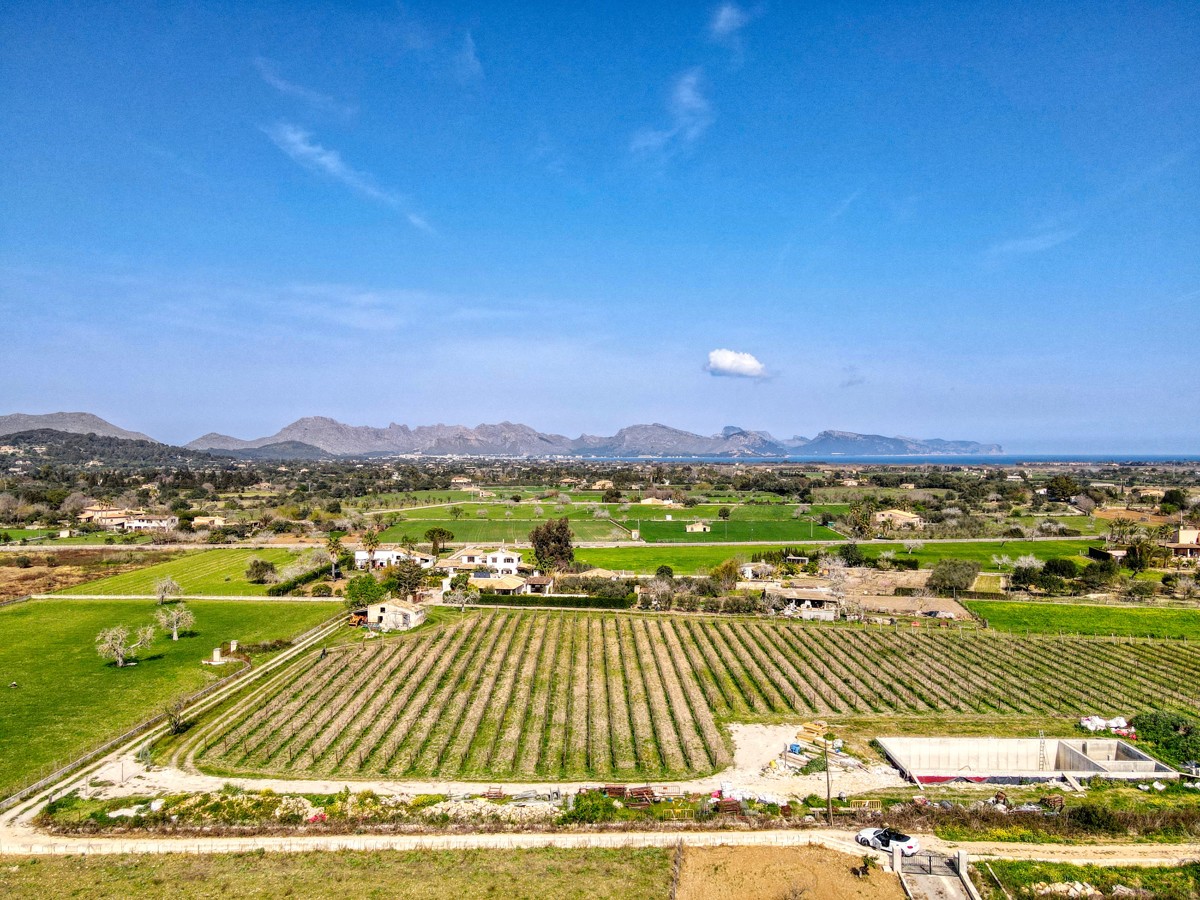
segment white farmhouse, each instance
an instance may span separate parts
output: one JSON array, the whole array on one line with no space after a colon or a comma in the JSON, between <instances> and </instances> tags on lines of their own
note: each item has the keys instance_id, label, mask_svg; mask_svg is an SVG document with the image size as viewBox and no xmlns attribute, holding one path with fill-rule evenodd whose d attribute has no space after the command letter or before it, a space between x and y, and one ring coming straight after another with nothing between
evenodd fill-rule
<instances>
[{"instance_id":1,"label":"white farmhouse","mask_svg":"<svg viewBox=\"0 0 1200 900\"><path fill-rule=\"evenodd\" d=\"M380 569L394 565L403 560L412 559L419 563L422 568L429 569L434 565L434 558L428 554L417 551L410 551L402 548L384 549L376 549L373 556L366 550L355 550L355 564L357 569L364 569L370 567Z\"/></svg>"},{"instance_id":2,"label":"white farmhouse","mask_svg":"<svg viewBox=\"0 0 1200 900\"><path fill-rule=\"evenodd\" d=\"M383 631L401 631L413 629L425 621L426 611L422 606L401 601L390 600L385 602L368 606L366 624L373 629Z\"/></svg>"},{"instance_id":3,"label":"white farmhouse","mask_svg":"<svg viewBox=\"0 0 1200 900\"><path fill-rule=\"evenodd\" d=\"M485 564L487 568L500 575L517 575L522 561L522 556L519 552L502 547L485 555Z\"/></svg>"}]
</instances>

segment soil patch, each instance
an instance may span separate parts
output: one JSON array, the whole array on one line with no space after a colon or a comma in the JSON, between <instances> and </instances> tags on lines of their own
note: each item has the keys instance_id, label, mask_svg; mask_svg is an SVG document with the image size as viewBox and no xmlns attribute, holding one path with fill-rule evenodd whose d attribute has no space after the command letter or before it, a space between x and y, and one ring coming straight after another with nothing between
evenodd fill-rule
<instances>
[{"instance_id":1,"label":"soil patch","mask_svg":"<svg viewBox=\"0 0 1200 900\"><path fill-rule=\"evenodd\" d=\"M683 862L677 895L678 900L735 900L752 897L773 900L796 897L814 900L904 900L904 893L895 874L876 868L865 878L856 877L850 869L861 865L862 859L819 847L781 847L777 848L731 847L696 848L689 847L684 849Z\"/></svg>"}]
</instances>

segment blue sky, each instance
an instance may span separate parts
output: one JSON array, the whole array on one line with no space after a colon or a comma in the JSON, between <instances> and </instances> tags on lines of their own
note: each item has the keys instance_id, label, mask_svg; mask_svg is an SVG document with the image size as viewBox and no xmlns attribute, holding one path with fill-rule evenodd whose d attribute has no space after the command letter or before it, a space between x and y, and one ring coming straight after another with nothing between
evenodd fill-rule
<instances>
[{"instance_id":1,"label":"blue sky","mask_svg":"<svg viewBox=\"0 0 1200 900\"><path fill-rule=\"evenodd\" d=\"M574 436L653 420L710 434L727 424L809 436L822 428L996 441L1015 451L1197 452L1200 447L1200 380L1194 366L1200 319L1200 17L1194 4L414 4L66 3L9 3L0 13L0 308L4 339L0 411L88 410L165 440L185 441L211 429L246 437L269 433L301 415L326 414L356 424L517 421Z\"/></svg>"}]
</instances>

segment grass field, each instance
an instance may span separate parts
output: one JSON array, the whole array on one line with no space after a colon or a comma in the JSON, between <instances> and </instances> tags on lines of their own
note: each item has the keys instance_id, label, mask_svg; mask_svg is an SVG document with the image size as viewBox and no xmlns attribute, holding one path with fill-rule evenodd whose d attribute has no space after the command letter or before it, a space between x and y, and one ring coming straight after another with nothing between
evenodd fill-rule
<instances>
[{"instance_id":1,"label":"grass field","mask_svg":"<svg viewBox=\"0 0 1200 900\"><path fill-rule=\"evenodd\" d=\"M36 529L4 528L0 527L0 542L6 543L3 538L7 537L9 541L16 542L25 539L42 537L46 535L55 533L45 529Z\"/></svg>"},{"instance_id":2,"label":"grass field","mask_svg":"<svg viewBox=\"0 0 1200 900\"><path fill-rule=\"evenodd\" d=\"M295 666L291 679L262 692L230 719L196 734L202 768L217 774L284 774L327 777L449 778L472 780L658 779L696 776L728 766L730 753L718 722L838 715L987 717L1071 716L1087 712L1113 713L1157 706L1200 708L1200 700L1190 688L1200 676L1200 644L1118 645L1090 638L1022 637L979 631L874 629L707 617L488 610L418 635L337 650Z\"/></svg>"},{"instance_id":3,"label":"grass field","mask_svg":"<svg viewBox=\"0 0 1200 900\"><path fill-rule=\"evenodd\" d=\"M735 546L691 547L684 545L659 545L643 547L580 549L575 553L578 558L592 565L615 570L628 570L641 573L652 573L661 565L670 565L678 574L694 574L711 568L726 559L737 556L749 559L753 553L781 549L782 543ZM1064 556L1075 557L1085 553L1091 542L1081 539L1054 541L956 542L925 542L924 547L909 554L900 543L859 543L866 556L877 557L883 550L892 550L900 557L911 557L919 560L922 567L930 567L941 558L960 558L978 561L985 569L992 568L991 555L1006 554L1013 558L1026 554L1032 554L1042 559ZM804 541L794 541L790 545L803 548ZM713 540L719 540L714 528L714 533L706 536Z\"/></svg>"},{"instance_id":4,"label":"grass field","mask_svg":"<svg viewBox=\"0 0 1200 900\"><path fill-rule=\"evenodd\" d=\"M577 549L575 554L577 559L591 566L615 570L627 570L640 573L654 573L660 565L670 565L677 574L697 574L712 568L725 560L735 556L749 558L752 553L779 549L779 544L746 545L734 547L728 546L695 546L664 544L645 547Z\"/></svg>"},{"instance_id":5,"label":"grass field","mask_svg":"<svg viewBox=\"0 0 1200 900\"><path fill-rule=\"evenodd\" d=\"M729 520L708 519L712 531L690 533L686 531L687 519L671 521L640 521L625 519L624 524L630 528L640 528L641 539L651 543L675 542L684 543L720 541L743 542L755 542L774 541L797 543L808 541L832 541L843 540L841 535L811 520L797 520L789 518L780 521L760 520L740 520L736 514Z\"/></svg>"},{"instance_id":6,"label":"grass field","mask_svg":"<svg viewBox=\"0 0 1200 900\"><path fill-rule=\"evenodd\" d=\"M400 542L406 535L419 542L424 540L423 534L432 527L441 527L451 531L455 541L477 543L504 543L527 542L529 533L539 523L555 516L548 515L540 519L515 516L511 519L465 517L459 520L447 519L414 519L398 523L381 532L380 537L383 542ZM608 521L589 518L572 518L571 527L576 539L580 541L618 541L631 539L629 534Z\"/></svg>"},{"instance_id":7,"label":"grass field","mask_svg":"<svg viewBox=\"0 0 1200 900\"><path fill-rule=\"evenodd\" d=\"M1062 633L1096 635L1146 636L1200 640L1200 610L1180 609L1155 609L1041 602L965 601L965 605L975 614L988 620L990 628L1021 633Z\"/></svg>"},{"instance_id":8,"label":"grass field","mask_svg":"<svg viewBox=\"0 0 1200 900\"><path fill-rule=\"evenodd\" d=\"M1086 882L1109 897L1117 885L1148 893L1128 895L1169 900L1190 900L1200 896L1200 863L1190 862L1180 866L1159 867L1078 865L1063 863L997 859L989 862L991 870L1011 896L1032 897L1032 886L1038 883ZM991 874L975 870L975 883L986 900L1005 900L1005 891L997 888Z\"/></svg>"},{"instance_id":9,"label":"grass field","mask_svg":"<svg viewBox=\"0 0 1200 900\"><path fill-rule=\"evenodd\" d=\"M139 626L153 622L155 600L80 600L56 599L24 603L0 609L0 759L0 797L50 764L68 759L156 713L169 700L195 690L224 673L199 664L220 643L233 638L248 643L294 636L331 616L341 604L198 600L187 603L197 618L196 635L174 642L160 635L136 667L116 669L96 655L93 639L100 630L116 625ZM15 680L19 688L6 687Z\"/></svg>"},{"instance_id":10,"label":"grass field","mask_svg":"<svg viewBox=\"0 0 1200 900\"><path fill-rule=\"evenodd\" d=\"M245 577L245 569L250 559L257 558L272 562L280 569L298 555L290 550L273 549L216 549L203 551L139 570L90 582L63 590L63 594L96 594L112 596L153 594L155 581L168 575L177 581L186 595L215 596L265 596L270 584L250 584Z\"/></svg>"},{"instance_id":11,"label":"grass field","mask_svg":"<svg viewBox=\"0 0 1200 900\"><path fill-rule=\"evenodd\" d=\"M0 857L0 891L11 900L30 898L157 898L179 900L279 897L403 898L407 900L442 900L447 897L503 897L507 900L621 900L667 898L670 892L672 849L566 849L546 848L528 850L331 852L194 855L169 853L122 856Z\"/></svg>"}]
</instances>

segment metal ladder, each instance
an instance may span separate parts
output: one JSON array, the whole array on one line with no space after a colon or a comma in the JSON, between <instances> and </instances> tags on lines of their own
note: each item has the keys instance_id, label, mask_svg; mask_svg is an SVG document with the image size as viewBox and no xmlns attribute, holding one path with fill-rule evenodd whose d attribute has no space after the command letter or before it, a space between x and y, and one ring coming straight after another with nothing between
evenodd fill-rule
<instances>
[{"instance_id":1,"label":"metal ladder","mask_svg":"<svg viewBox=\"0 0 1200 900\"><path fill-rule=\"evenodd\" d=\"M1039 770L1044 771L1050 768L1046 750L1046 743L1044 730L1039 730Z\"/></svg>"}]
</instances>

